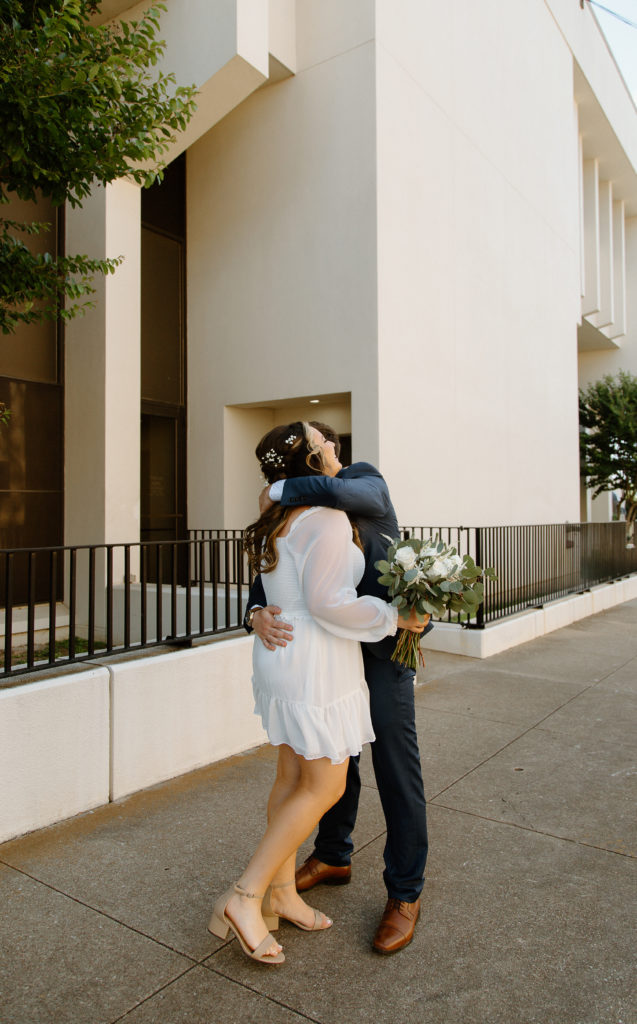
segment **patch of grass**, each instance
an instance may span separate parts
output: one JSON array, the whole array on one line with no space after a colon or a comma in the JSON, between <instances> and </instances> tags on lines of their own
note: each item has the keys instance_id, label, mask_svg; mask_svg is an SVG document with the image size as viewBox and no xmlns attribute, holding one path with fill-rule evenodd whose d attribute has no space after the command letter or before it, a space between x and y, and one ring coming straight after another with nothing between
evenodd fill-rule
<instances>
[{"instance_id":1,"label":"patch of grass","mask_svg":"<svg viewBox=\"0 0 637 1024\"><path fill-rule=\"evenodd\" d=\"M63 639L55 642L54 647L54 657L56 661L69 656L69 639ZM48 661L50 656L50 646L48 643L43 645L36 645L34 653L34 661ZM15 666L27 663L28 657L27 647L20 647L13 652L12 663ZM75 637L75 654L87 653L89 649L88 641L81 637ZM94 650L102 650L106 649L106 643L99 641L94 641Z\"/></svg>"}]
</instances>

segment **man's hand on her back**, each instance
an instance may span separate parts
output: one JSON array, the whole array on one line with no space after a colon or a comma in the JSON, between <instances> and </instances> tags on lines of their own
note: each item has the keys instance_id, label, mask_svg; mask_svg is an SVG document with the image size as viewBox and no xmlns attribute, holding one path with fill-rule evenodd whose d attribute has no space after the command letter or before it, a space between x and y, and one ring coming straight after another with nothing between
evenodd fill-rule
<instances>
[{"instance_id":1,"label":"man's hand on her back","mask_svg":"<svg viewBox=\"0 0 637 1024\"><path fill-rule=\"evenodd\" d=\"M273 652L277 646L285 647L289 641L293 641L293 626L286 622L274 618L281 613L281 608L269 605L254 612L252 623L253 629L265 647Z\"/></svg>"}]
</instances>

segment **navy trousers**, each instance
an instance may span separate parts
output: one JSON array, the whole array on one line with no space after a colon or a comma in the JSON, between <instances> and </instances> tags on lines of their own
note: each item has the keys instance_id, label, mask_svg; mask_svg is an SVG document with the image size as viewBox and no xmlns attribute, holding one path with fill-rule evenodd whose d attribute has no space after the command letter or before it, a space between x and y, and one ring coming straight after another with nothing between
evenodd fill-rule
<instances>
[{"instance_id":1,"label":"navy trousers","mask_svg":"<svg viewBox=\"0 0 637 1024\"><path fill-rule=\"evenodd\" d=\"M422 891L428 848L426 810L415 722L414 673L398 663L376 657L363 647L365 675L369 689L371 717L376 739L371 746L374 771L387 827L387 837L384 852L384 880L389 896L414 903ZM321 818L315 844L314 856L328 865L350 864L353 847L351 836L356 819L361 785L357 758L350 758L345 795Z\"/></svg>"}]
</instances>

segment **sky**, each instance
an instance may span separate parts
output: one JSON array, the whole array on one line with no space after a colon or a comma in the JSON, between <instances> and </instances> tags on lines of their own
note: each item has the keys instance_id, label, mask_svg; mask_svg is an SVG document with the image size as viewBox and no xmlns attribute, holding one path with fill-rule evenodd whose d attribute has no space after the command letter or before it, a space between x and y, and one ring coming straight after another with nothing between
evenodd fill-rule
<instances>
[{"instance_id":1,"label":"sky","mask_svg":"<svg viewBox=\"0 0 637 1024\"><path fill-rule=\"evenodd\" d=\"M637 29L625 24L618 19L606 13L595 5L593 9L635 102L637 105ZM637 24L637 0L598 0L603 6L619 14Z\"/></svg>"}]
</instances>

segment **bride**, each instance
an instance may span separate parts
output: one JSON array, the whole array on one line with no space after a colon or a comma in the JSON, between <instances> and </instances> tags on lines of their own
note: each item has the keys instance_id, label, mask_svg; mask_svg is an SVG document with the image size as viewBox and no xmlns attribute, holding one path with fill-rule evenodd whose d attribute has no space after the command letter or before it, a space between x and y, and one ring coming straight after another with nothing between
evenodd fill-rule
<instances>
[{"instance_id":1,"label":"bride","mask_svg":"<svg viewBox=\"0 0 637 1024\"><path fill-rule=\"evenodd\" d=\"M344 793L349 756L359 754L364 743L374 740L359 642L375 642L397 631L398 611L379 597L357 597L355 588L364 571L364 560L356 529L343 511L320 507L287 508L276 503L245 531L245 543L253 569L262 573L267 602L283 609L280 617L294 624L295 643L269 651L255 639L253 658L253 685L255 704L271 743L278 748L277 774L268 802L266 832L236 885L216 902L208 930L224 940L232 929L247 956L264 964L283 963L282 948L269 932L281 917L305 931L330 928L331 920L305 903L294 887L296 852L324 814ZM255 451L268 484L284 478L320 474L335 475L341 467L331 442L308 423L297 422L273 428L260 442ZM414 615L400 619L400 626L420 633L424 628Z\"/></svg>"}]
</instances>

